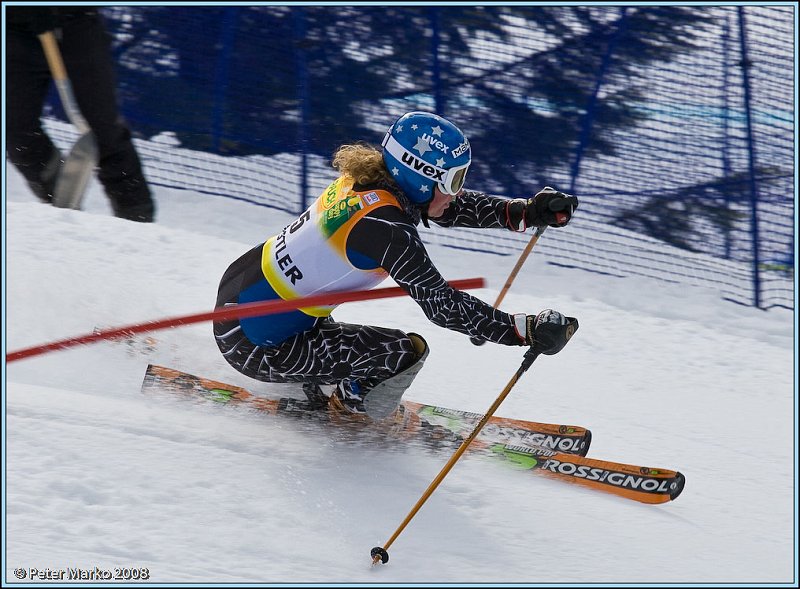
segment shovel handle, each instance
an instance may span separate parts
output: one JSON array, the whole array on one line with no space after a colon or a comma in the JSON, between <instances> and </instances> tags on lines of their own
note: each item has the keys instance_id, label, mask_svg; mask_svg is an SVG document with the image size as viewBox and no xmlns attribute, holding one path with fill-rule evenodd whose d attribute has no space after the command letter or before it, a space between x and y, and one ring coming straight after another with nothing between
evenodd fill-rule
<instances>
[{"instance_id":1,"label":"shovel handle","mask_svg":"<svg viewBox=\"0 0 800 589\"><path fill-rule=\"evenodd\" d=\"M38 35L42 45L47 61L65 111L73 125L82 133L88 133L91 129L78 108L56 39L52 31L47 31Z\"/></svg>"},{"instance_id":2,"label":"shovel handle","mask_svg":"<svg viewBox=\"0 0 800 589\"><path fill-rule=\"evenodd\" d=\"M56 39L52 31L47 31L39 35L47 61L54 79L58 81L68 80L66 71Z\"/></svg>"}]
</instances>

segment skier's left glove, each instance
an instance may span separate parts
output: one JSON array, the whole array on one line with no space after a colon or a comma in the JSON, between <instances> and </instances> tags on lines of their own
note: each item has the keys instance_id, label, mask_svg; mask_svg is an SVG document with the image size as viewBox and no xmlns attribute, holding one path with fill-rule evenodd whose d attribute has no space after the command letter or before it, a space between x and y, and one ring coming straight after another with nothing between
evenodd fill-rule
<instances>
[{"instance_id":1,"label":"skier's left glove","mask_svg":"<svg viewBox=\"0 0 800 589\"><path fill-rule=\"evenodd\" d=\"M506 223L509 228L517 232L521 232L532 226L539 227L549 226L554 227L562 227L568 224L575 210L578 206L578 198L556 190L550 187L545 187L531 199L514 199L507 202L506 207Z\"/></svg>"},{"instance_id":2,"label":"skier's left glove","mask_svg":"<svg viewBox=\"0 0 800 589\"><path fill-rule=\"evenodd\" d=\"M521 339L538 353L549 355L557 354L567 343L579 326L576 318L565 316L561 313L550 309L546 309L535 315L514 314L515 328Z\"/></svg>"}]
</instances>

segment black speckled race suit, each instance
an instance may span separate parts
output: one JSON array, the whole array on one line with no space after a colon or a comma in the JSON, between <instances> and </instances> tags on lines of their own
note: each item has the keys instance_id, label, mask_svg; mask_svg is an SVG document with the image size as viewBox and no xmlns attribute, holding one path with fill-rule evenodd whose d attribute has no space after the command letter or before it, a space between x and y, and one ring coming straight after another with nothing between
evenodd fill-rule
<instances>
[{"instance_id":1,"label":"black speckled race suit","mask_svg":"<svg viewBox=\"0 0 800 589\"><path fill-rule=\"evenodd\" d=\"M503 345L525 345L515 328L513 317L468 294L450 287L433 264L417 231L420 215L401 194L392 193L386 186L345 186L340 177L337 193L335 183L283 232L243 255L227 269L220 284L216 307L273 298L290 298L322 292L320 284L305 290L299 287L314 271L314 256L293 242L292 228L310 231L321 228L321 236L337 247L343 276L328 290L368 288L389 275L416 301L433 324ZM278 314L255 318L214 323L216 342L229 364L245 375L267 382L311 382L333 384L345 379L359 379L369 387L401 371L414 362L415 354L409 335L397 329L334 322L328 308ZM431 220L444 227L457 226L507 229L505 222L505 200L465 190L440 218ZM306 240L319 242L319 234Z\"/></svg>"}]
</instances>

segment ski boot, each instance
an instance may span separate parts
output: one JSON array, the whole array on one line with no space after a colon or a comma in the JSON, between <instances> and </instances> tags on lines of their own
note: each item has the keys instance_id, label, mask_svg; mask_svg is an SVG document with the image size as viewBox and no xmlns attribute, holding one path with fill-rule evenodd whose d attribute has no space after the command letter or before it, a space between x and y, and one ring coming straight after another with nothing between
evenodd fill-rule
<instances>
[{"instance_id":1,"label":"ski boot","mask_svg":"<svg viewBox=\"0 0 800 589\"><path fill-rule=\"evenodd\" d=\"M366 413L363 402L366 395L370 390L362 385L360 381L347 379L337 384L336 388L330 399L330 405L340 412L358 415L363 415Z\"/></svg>"},{"instance_id":2,"label":"ski boot","mask_svg":"<svg viewBox=\"0 0 800 589\"><path fill-rule=\"evenodd\" d=\"M412 364L400 372L378 383L372 387L367 387L363 382L356 380L345 380L339 383L331 399L332 406L353 414L365 415L374 420L382 420L392 416L397 410L400 405L402 396L423 366L429 352L427 344L423 338L417 334L408 333L415 350L416 357Z\"/></svg>"}]
</instances>

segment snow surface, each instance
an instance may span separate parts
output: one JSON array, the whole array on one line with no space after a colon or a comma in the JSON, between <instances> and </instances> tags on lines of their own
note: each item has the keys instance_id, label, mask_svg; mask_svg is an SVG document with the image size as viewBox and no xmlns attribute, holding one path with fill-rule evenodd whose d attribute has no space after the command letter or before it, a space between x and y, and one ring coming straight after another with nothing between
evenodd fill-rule
<instances>
[{"instance_id":1,"label":"snow surface","mask_svg":"<svg viewBox=\"0 0 800 589\"><path fill-rule=\"evenodd\" d=\"M539 358L501 406L497 415L587 426L594 434L590 457L682 471L687 487L675 503L646 505L505 467L497 462L468 456L462 459L390 548L390 563L372 568L369 549L386 542L449 458L411 447L389 453L332 440L326 433L296 427L294 423L176 399L145 397L139 390L147 363L161 364L249 388L258 394L301 395L294 386L261 384L239 375L222 360L206 323L51 353L5 366L5 583L15 582L14 569L147 567L151 580L163 583L571 583L796 583L796 404L793 312L777 309L765 312L723 301L716 292L644 279L621 279L548 265L547 233L533 252L501 307L510 312L532 312L551 307L580 318L580 331L558 356ZM113 218L101 188L93 180L84 211L61 210L38 204L9 165L5 221L5 349L9 351L101 329L213 309L219 278L232 260L288 223L290 215L228 199L156 187L158 223L144 225ZM334 314L338 320L376 324L423 333L433 351L406 398L476 412L485 412L518 368L523 348L471 344L465 336L433 325L409 298L343 304ZM476 254L432 244L430 253L446 279L486 276L488 287L473 293L492 303L516 261L514 257Z\"/></svg>"}]
</instances>

